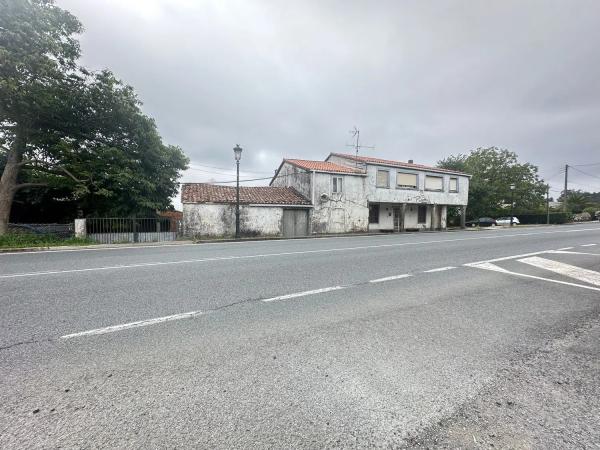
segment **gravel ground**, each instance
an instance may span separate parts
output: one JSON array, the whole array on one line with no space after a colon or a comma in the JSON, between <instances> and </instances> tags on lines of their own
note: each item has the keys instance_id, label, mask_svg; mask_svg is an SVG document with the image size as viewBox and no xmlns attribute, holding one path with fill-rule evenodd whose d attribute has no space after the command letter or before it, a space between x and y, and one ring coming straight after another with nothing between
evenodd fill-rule
<instances>
[{"instance_id":1,"label":"gravel ground","mask_svg":"<svg viewBox=\"0 0 600 450\"><path fill-rule=\"evenodd\" d=\"M525 360L517 361L498 375L498 380L470 403L464 406L453 416L441 422L435 427L424 431L407 441L405 447L410 448L478 449L485 448L556 449L600 449L600 339L600 321L597 317L584 326L560 339L552 341Z\"/></svg>"}]
</instances>

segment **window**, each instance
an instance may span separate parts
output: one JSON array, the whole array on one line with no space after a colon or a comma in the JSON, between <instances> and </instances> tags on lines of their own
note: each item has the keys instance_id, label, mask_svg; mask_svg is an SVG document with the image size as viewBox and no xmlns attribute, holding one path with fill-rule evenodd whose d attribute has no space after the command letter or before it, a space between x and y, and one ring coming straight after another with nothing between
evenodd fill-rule
<instances>
[{"instance_id":1,"label":"window","mask_svg":"<svg viewBox=\"0 0 600 450\"><path fill-rule=\"evenodd\" d=\"M389 171L385 170L377 170L376 186L378 187L385 188L389 188Z\"/></svg>"},{"instance_id":2,"label":"window","mask_svg":"<svg viewBox=\"0 0 600 450\"><path fill-rule=\"evenodd\" d=\"M379 204L370 204L369 207L369 223L372 224L378 224L379 222Z\"/></svg>"},{"instance_id":3,"label":"window","mask_svg":"<svg viewBox=\"0 0 600 450\"><path fill-rule=\"evenodd\" d=\"M443 191L443 177L433 176L427 175L425 178L425 188L426 190L435 191Z\"/></svg>"},{"instance_id":4,"label":"window","mask_svg":"<svg viewBox=\"0 0 600 450\"><path fill-rule=\"evenodd\" d=\"M333 177L333 185L332 192L335 193L341 193L342 191L342 177Z\"/></svg>"},{"instance_id":5,"label":"window","mask_svg":"<svg viewBox=\"0 0 600 450\"><path fill-rule=\"evenodd\" d=\"M458 192L458 178L452 177L450 179L449 187L449 191L452 192Z\"/></svg>"},{"instance_id":6,"label":"window","mask_svg":"<svg viewBox=\"0 0 600 450\"><path fill-rule=\"evenodd\" d=\"M418 223L420 224L424 224L426 223L427 209L427 205L419 205L418 208Z\"/></svg>"},{"instance_id":7,"label":"window","mask_svg":"<svg viewBox=\"0 0 600 450\"><path fill-rule=\"evenodd\" d=\"M418 184L417 183L417 174L406 173L398 172L397 175L397 187L402 188L413 189L417 189Z\"/></svg>"}]
</instances>

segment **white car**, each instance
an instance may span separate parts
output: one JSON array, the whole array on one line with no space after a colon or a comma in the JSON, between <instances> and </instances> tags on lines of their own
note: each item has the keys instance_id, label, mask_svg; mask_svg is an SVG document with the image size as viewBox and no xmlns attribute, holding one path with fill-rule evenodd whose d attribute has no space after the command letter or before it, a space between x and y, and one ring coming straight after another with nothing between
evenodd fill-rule
<instances>
[{"instance_id":1,"label":"white car","mask_svg":"<svg viewBox=\"0 0 600 450\"><path fill-rule=\"evenodd\" d=\"M497 225L510 225L510 217L501 217L497 219L496 220ZM517 225L520 224L519 220L517 217L513 217L513 225Z\"/></svg>"}]
</instances>

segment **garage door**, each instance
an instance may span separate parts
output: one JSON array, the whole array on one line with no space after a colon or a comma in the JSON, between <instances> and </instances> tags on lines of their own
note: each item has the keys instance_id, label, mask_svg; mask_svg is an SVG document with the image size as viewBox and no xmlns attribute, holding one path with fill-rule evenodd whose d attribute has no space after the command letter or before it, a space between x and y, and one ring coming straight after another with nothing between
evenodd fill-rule
<instances>
[{"instance_id":1,"label":"garage door","mask_svg":"<svg viewBox=\"0 0 600 450\"><path fill-rule=\"evenodd\" d=\"M288 238L295 237L306 236L308 233L308 211L304 209L283 209L283 236Z\"/></svg>"}]
</instances>

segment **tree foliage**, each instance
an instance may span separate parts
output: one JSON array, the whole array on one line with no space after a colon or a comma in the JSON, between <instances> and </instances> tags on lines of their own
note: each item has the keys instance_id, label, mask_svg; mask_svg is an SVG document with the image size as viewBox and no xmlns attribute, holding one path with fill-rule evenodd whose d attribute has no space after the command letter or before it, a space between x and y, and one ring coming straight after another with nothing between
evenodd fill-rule
<instances>
[{"instance_id":1,"label":"tree foliage","mask_svg":"<svg viewBox=\"0 0 600 450\"><path fill-rule=\"evenodd\" d=\"M468 154L454 155L438 162L438 167L465 172L472 175L469 186L468 217L473 218L484 216L490 216L494 217L510 214L511 199L514 198L514 212L535 211L544 205L545 200L546 186L538 175L538 168L530 163L519 163L516 153L495 147L475 149ZM511 183L515 185L514 193L510 188Z\"/></svg>"},{"instance_id":2,"label":"tree foliage","mask_svg":"<svg viewBox=\"0 0 600 450\"><path fill-rule=\"evenodd\" d=\"M3 230L2 222L6 222L14 199L20 205L32 204L38 200L72 205L68 214L73 217L78 209L87 215L119 215L142 214L169 206L171 197L177 192L177 179L189 162L179 147L164 144L152 119L141 112L141 104L132 87L125 85L109 71L91 72L77 64L80 52L76 35L82 32L81 24L72 14L59 8L50 0L0 0L0 161L0 234Z\"/></svg>"}]
</instances>

